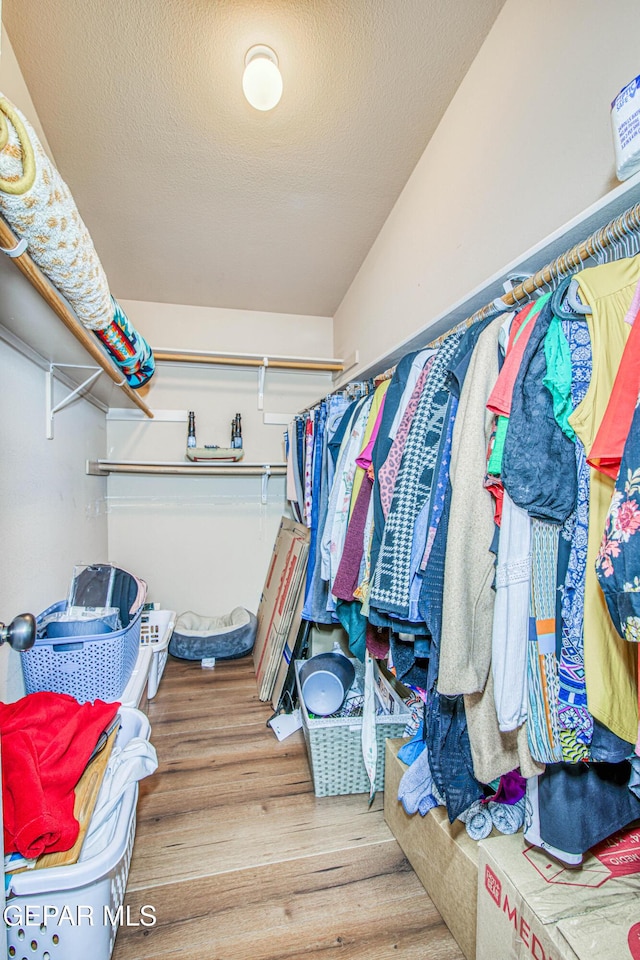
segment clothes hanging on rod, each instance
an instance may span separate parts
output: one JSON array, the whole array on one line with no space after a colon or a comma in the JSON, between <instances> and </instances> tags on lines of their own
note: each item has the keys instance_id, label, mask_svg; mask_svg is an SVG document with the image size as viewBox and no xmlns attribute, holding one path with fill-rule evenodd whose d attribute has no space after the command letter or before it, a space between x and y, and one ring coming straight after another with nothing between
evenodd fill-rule
<instances>
[{"instance_id":1,"label":"clothes hanging on rod","mask_svg":"<svg viewBox=\"0 0 640 960\"><path fill-rule=\"evenodd\" d=\"M611 618L594 570L600 549L601 569L612 563L600 546L604 530L617 530L611 510L613 481L607 476L601 493L587 460L611 398L616 373L632 328L628 315L640 291L640 258L633 256L585 269L578 277L581 301L592 309L587 315L565 296L567 284L508 315L495 313L457 327L443 341L404 358L371 396L346 408L332 426L333 451L326 461L320 444L312 471L310 525L316 524L321 562L307 582L305 617L344 624L353 653L363 659L365 649L385 652L398 678L418 689L425 702L425 740L432 779L453 820L486 793L488 784L519 769L526 779L580 760L630 764L638 738L638 650L620 634L633 632L635 610L625 626ZM313 511L314 480L328 499L327 511ZM586 621L598 613L598 637ZM332 482L325 467L329 461L336 467ZM612 342L603 333L614 327Z\"/></svg>"}]
</instances>

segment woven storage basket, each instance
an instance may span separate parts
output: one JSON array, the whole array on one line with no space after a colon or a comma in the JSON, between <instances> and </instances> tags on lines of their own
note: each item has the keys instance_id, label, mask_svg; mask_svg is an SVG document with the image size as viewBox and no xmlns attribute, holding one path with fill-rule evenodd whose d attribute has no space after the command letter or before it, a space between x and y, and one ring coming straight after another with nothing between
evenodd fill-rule
<instances>
[{"instance_id":1,"label":"woven storage basket","mask_svg":"<svg viewBox=\"0 0 640 960\"><path fill-rule=\"evenodd\" d=\"M305 738L314 787L314 792L317 797L365 793L369 793L370 785L362 754L361 738L362 734L362 717L335 718L331 717L311 718L302 699L299 678L299 665L305 661L296 661L296 682ZM377 688L382 688L384 700L393 712L376 715L377 762L375 784L376 791L383 790L384 784L385 739L402 737L408 722L411 718L411 712L380 672L376 663L375 670Z\"/></svg>"},{"instance_id":2,"label":"woven storage basket","mask_svg":"<svg viewBox=\"0 0 640 960\"><path fill-rule=\"evenodd\" d=\"M63 640L38 639L30 650L20 653L26 693L45 691L71 695L81 702L97 700L113 701L120 699L134 669L140 646L140 631L142 611L141 606L126 627L118 631L96 636L84 636ZM67 601L60 601L43 612L37 620L42 620L52 613L63 612Z\"/></svg>"}]
</instances>

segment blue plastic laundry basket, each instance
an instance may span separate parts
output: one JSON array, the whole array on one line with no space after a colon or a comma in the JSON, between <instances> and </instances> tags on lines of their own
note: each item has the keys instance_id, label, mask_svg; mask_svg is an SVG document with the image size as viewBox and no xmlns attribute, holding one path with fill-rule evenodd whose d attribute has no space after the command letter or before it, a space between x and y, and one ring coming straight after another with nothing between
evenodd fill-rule
<instances>
[{"instance_id":1,"label":"blue plastic laundry basket","mask_svg":"<svg viewBox=\"0 0 640 960\"><path fill-rule=\"evenodd\" d=\"M81 702L99 699L110 701L117 700L122 694L133 671L140 645L140 631L143 603L125 628L118 631L103 634L53 640L49 638L38 639L30 650L21 653L21 657L26 693L45 691L69 694ZM37 619L39 623L50 615L65 610L66 601L61 601L45 610Z\"/></svg>"}]
</instances>

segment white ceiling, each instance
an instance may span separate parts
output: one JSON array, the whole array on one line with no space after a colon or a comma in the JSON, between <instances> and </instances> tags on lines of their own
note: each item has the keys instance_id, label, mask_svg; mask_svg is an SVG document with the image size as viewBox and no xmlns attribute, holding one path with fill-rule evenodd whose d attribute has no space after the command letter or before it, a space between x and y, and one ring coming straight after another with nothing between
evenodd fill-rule
<instances>
[{"instance_id":1,"label":"white ceiling","mask_svg":"<svg viewBox=\"0 0 640 960\"><path fill-rule=\"evenodd\" d=\"M106 270L113 294L121 298L325 316L333 315L505 0L3 0L2 17L60 171L70 187ZM242 97L241 80L245 51L256 42L272 45L279 58L285 87L281 102L271 113L256 112Z\"/></svg>"}]
</instances>

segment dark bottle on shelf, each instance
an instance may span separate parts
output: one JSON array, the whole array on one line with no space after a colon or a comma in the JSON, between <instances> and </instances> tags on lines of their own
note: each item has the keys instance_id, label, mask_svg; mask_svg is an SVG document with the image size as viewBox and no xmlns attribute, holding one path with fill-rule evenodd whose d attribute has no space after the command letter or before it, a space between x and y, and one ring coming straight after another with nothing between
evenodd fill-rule
<instances>
[{"instance_id":1,"label":"dark bottle on shelf","mask_svg":"<svg viewBox=\"0 0 640 960\"><path fill-rule=\"evenodd\" d=\"M232 423L232 448L242 448L243 443L242 441L241 418L240 413L237 413L233 422Z\"/></svg>"},{"instance_id":2,"label":"dark bottle on shelf","mask_svg":"<svg viewBox=\"0 0 640 960\"><path fill-rule=\"evenodd\" d=\"M195 415L194 411L189 411L188 418L188 427L187 448L196 448L195 420Z\"/></svg>"}]
</instances>

